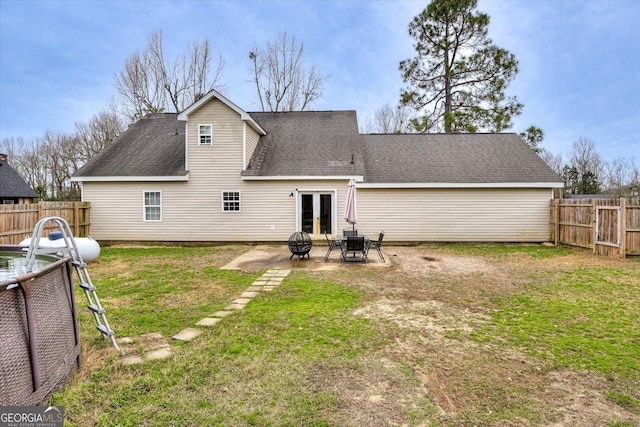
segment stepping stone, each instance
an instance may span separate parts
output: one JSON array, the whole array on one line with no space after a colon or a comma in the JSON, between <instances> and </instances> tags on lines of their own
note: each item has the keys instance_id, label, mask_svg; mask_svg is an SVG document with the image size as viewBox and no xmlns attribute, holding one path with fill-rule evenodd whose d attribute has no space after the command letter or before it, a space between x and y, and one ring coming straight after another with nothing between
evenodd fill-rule
<instances>
[{"instance_id":1,"label":"stepping stone","mask_svg":"<svg viewBox=\"0 0 640 427\"><path fill-rule=\"evenodd\" d=\"M234 300L233 301L234 304L241 304L245 305L251 301L251 298L246 298L247 297L243 298L238 298Z\"/></svg>"},{"instance_id":2,"label":"stepping stone","mask_svg":"<svg viewBox=\"0 0 640 427\"><path fill-rule=\"evenodd\" d=\"M273 286L265 286L264 288L264 292L271 292L276 288Z\"/></svg>"},{"instance_id":3,"label":"stepping stone","mask_svg":"<svg viewBox=\"0 0 640 427\"><path fill-rule=\"evenodd\" d=\"M241 298L254 298L260 295L260 292L246 291L241 294Z\"/></svg>"},{"instance_id":4,"label":"stepping stone","mask_svg":"<svg viewBox=\"0 0 640 427\"><path fill-rule=\"evenodd\" d=\"M274 283L272 282L279 283L283 283L281 282L285 279L282 277L274 277L269 280L269 283Z\"/></svg>"},{"instance_id":5,"label":"stepping stone","mask_svg":"<svg viewBox=\"0 0 640 427\"><path fill-rule=\"evenodd\" d=\"M141 335L140 334L140 339L145 340L152 340L163 339L163 335L158 332L153 332Z\"/></svg>"},{"instance_id":6,"label":"stepping stone","mask_svg":"<svg viewBox=\"0 0 640 427\"><path fill-rule=\"evenodd\" d=\"M171 356L172 354L170 347L164 347L159 349L146 353L144 357L145 360L158 360L167 358Z\"/></svg>"},{"instance_id":7,"label":"stepping stone","mask_svg":"<svg viewBox=\"0 0 640 427\"><path fill-rule=\"evenodd\" d=\"M126 366L131 365L141 364L145 361L138 355L130 355L121 360L121 364Z\"/></svg>"},{"instance_id":8,"label":"stepping stone","mask_svg":"<svg viewBox=\"0 0 640 427\"><path fill-rule=\"evenodd\" d=\"M147 349L150 350L154 350L162 348L166 348L170 346L169 345L164 339L161 341L152 343L149 345L147 345Z\"/></svg>"},{"instance_id":9,"label":"stepping stone","mask_svg":"<svg viewBox=\"0 0 640 427\"><path fill-rule=\"evenodd\" d=\"M253 292L258 293L262 290L262 286L255 286L251 285L253 286L248 287L246 291L249 292Z\"/></svg>"},{"instance_id":10,"label":"stepping stone","mask_svg":"<svg viewBox=\"0 0 640 427\"><path fill-rule=\"evenodd\" d=\"M222 318L226 317L234 313L232 312L234 311L218 311L214 313L213 316L217 317Z\"/></svg>"},{"instance_id":11,"label":"stepping stone","mask_svg":"<svg viewBox=\"0 0 640 427\"><path fill-rule=\"evenodd\" d=\"M202 331L198 329L192 328L187 328L172 337L173 339L187 342L192 340L196 337L203 333L202 332Z\"/></svg>"},{"instance_id":12,"label":"stepping stone","mask_svg":"<svg viewBox=\"0 0 640 427\"><path fill-rule=\"evenodd\" d=\"M245 308L245 304L239 304L233 303L235 304L231 304L228 306L224 308L227 310L242 310Z\"/></svg>"},{"instance_id":13,"label":"stepping stone","mask_svg":"<svg viewBox=\"0 0 640 427\"><path fill-rule=\"evenodd\" d=\"M281 270L275 275L278 277L287 277L289 275L290 271L291 270Z\"/></svg>"},{"instance_id":14,"label":"stepping stone","mask_svg":"<svg viewBox=\"0 0 640 427\"><path fill-rule=\"evenodd\" d=\"M131 344L135 342L134 338L130 337L121 337L116 339L116 340L119 344L128 345L126 344Z\"/></svg>"},{"instance_id":15,"label":"stepping stone","mask_svg":"<svg viewBox=\"0 0 640 427\"><path fill-rule=\"evenodd\" d=\"M198 326L208 326L206 327L212 326L219 322L222 319L220 318L204 318L202 319L195 324Z\"/></svg>"}]
</instances>

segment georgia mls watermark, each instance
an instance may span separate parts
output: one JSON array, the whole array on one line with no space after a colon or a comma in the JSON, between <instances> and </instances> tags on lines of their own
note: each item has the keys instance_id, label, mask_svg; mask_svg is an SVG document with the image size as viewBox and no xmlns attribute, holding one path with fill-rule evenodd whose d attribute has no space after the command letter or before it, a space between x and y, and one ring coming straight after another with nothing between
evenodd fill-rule
<instances>
[{"instance_id":1,"label":"georgia mls watermark","mask_svg":"<svg viewBox=\"0 0 640 427\"><path fill-rule=\"evenodd\" d=\"M64 406L7 406L6 407L0 406L0 427L63 427L64 423Z\"/></svg>"}]
</instances>

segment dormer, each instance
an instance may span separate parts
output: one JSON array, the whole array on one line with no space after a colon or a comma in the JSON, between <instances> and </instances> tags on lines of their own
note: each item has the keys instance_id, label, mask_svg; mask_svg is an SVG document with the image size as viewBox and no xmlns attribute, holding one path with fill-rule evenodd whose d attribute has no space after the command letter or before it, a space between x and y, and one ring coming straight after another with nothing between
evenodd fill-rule
<instances>
[{"instance_id":1,"label":"dormer","mask_svg":"<svg viewBox=\"0 0 640 427\"><path fill-rule=\"evenodd\" d=\"M220 107L224 108L226 113L237 114L241 122L242 130L242 169L246 169L258 143L260 136L266 135L266 131L245 111L213 89L182 112L177 117L178 121L184 121L186 139L185 148L188 154L189 146L210 146L216 144L216 122L215 124L216 110L220 111Z\"/></svg>"}]
</instances>

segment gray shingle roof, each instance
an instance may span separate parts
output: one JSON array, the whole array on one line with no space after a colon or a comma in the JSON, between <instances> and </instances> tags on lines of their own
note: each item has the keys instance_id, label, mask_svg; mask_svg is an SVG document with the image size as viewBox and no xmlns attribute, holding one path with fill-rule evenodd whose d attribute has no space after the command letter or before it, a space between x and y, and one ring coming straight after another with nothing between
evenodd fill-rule
<instances>
[{"instance_id":1,"label":"gray shingle roof","mask_svg":"<svg viewBox=\"0 0 640 427\"><path fill-rule=\"evenodd\" d=\"M251 160L251 169L246 171L243 175L272 176L363 176L363 158L355 111L305 111L303 112L281 112L275 113L265 112L249 113L254 119L267 133L260 141Z\"/></svg>"},{"instance_id":2,"label":"gray shingle roof","mask_svg":"<svg viewBox=\"0 0 640 427\"><path fill-rule=\"evenodd\" d=\"M562 183L561 179L515 134L358 134L356 111L306 111L302 112L256 112L248 114L268 133L261 137L247 170L242 173L246 176L284 177L289 176L364 176L364 183ZM145 176L185 176L185 146L184 123L177 120L177 114L150 114L136 123L76 173L76 177Z\"/></svg>"},{"instance_id":3,"label":"gray shingle roof","mask_svg":"<svg viewBox=\"0 0 640 427\"><path fill-rule=\"evenodd\" d=\"M185 131L184 124L177 121L177 113L159 113L147 115L137 122L77 172L74 177L101 176L181 176L186 175L185 166Z\"/></svg>"},{"instance_id":4,"label":"gray shingle roof","mask_svg":"<svg viewBox=\"0 0 640 427\"><path fill-rule=\"evenodd\" d=\"M8 163L5 159L0 158L0 197L5 198L37 198L38 195L29 185Z\"/></svg>"},{"instance_id":5,"label":"gray shingle roof","mask_svg":"<svg viewBox=\"0 0 640 427\"><path fill-rule=\"evenodd\" d=\"M543 160L528 147L516 133L494 134L382 134L362 135L365 148L365 182L370 183L521 183L532 182L557 183L562 181L546 164Z\"/></svg>"}]
</instances>

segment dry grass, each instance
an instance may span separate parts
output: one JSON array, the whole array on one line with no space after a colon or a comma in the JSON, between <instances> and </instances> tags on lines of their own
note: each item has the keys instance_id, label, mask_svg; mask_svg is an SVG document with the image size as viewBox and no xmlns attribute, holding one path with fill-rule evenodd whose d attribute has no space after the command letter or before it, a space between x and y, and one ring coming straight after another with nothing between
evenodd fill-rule
<instances>
[{"instance_id":1,"label":"dry grass","mask_svg":"<svg viewBox=\"0 0 640 427\"><path fill-rule=\"evenodd\" d=\"M640 379L634 360L605 372L597 367L583 370L573 362L560 363L557 346L541 339L528 345L500 326L499 319L507 314L516 318L522 314L512 301L522 298L543 303L554 298L570 304L580 298L570 287L592 279L598 292L617 304L636 304L640 285L640 263L629 260L612 260L583 252L533 246L422 245L414 247L386 247L385 256L392 260L393 268L293 272L276 292L258 297L241 313L226 319L212 330L187 345L172 345L174 358L138 367L121 367L114 352L95 335L90 322L82 318L84 367L66 392L56 398L67 407L73 425L115 424L184 425L296 425L385 426L389 425L612 426L640 425ZM248 248L233 246L223 248L153 249L146 255L115 251L91 268L92 274L106 282L108 308L112 310L116 330L124 328L152 333L158 325L166 337L193 323L193 315L207 298L211 310L237 296L252 278L237 272L221 273L216 269ZM625 311L619 324L606 324L612 334L640 321L637 309ZM599 312L598 297L590 296L593 311L587 310L573 322L581 326ZM152 319L138 322L149 311L165 311L166 324ZM181 285L166 280L162 270L170 270ZM149 292L145 277L152 279L157 292ZM128 311L132 305L141 303L137 316ZM640 346L632 332L630 345Z\"/></svg>"}]
</instances>

